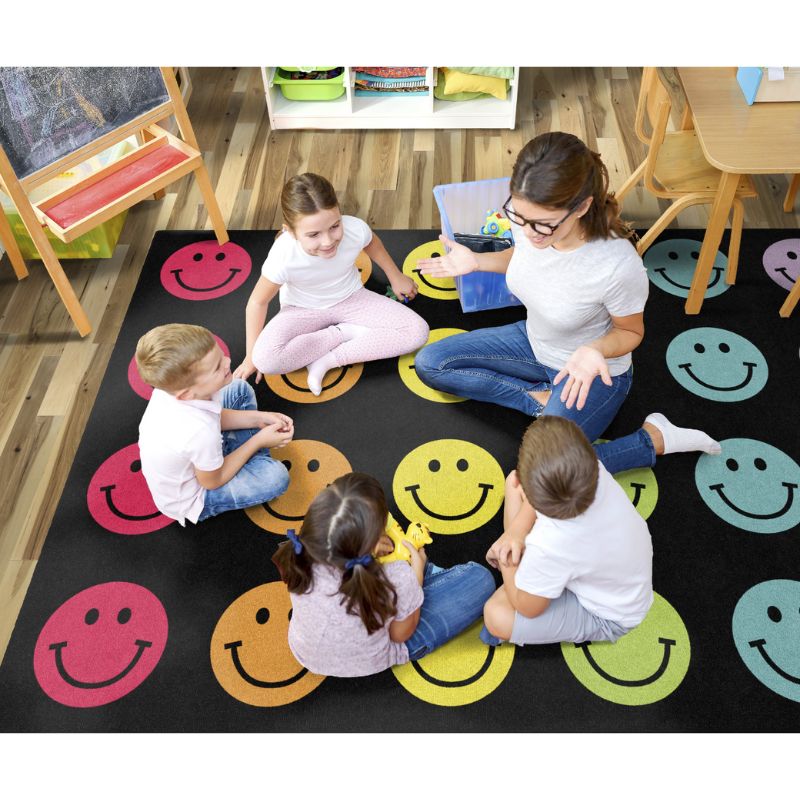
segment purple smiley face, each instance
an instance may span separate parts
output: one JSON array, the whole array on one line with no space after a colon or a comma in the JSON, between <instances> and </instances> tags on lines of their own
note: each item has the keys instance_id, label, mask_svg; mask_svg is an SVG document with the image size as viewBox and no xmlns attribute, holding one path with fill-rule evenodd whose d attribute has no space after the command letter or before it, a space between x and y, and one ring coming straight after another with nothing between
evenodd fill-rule
<instances>
[{"instance_id":1,"label":"purple smiley face","mask_svg":"<svg viewBox=\"0 0 800 800\"><path fill-rule=\"evenodd\" d=\"M800 239L784 239L774 243L765 250L763 257L763 266L767 274L775 283L788 290L792 289L800 274Z\"/></svg>"}]
</instances>

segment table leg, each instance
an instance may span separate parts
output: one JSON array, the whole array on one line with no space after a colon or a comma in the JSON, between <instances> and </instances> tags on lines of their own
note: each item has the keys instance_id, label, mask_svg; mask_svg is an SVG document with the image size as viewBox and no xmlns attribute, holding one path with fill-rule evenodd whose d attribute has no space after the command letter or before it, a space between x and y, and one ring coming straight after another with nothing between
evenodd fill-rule
<instances>
[{"instance_id":1,"label":"table leg","mask_svg":"<svg viewBox=\"0 0 800 800\"><path fill-rule=\"evenodd\" d=\"M732 205L738 183L741 176L737 174L722 172L719 185L711 208L709 221L685 306L685 312L690 315L699 313L704 297L713 264Z\"/></svg>"}]
</instances>

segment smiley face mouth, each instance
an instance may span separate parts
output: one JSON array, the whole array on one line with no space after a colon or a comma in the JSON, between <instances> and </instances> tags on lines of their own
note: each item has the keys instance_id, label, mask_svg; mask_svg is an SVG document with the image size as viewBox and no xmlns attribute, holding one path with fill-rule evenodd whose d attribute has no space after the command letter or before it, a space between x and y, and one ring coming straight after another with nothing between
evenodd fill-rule
<instances>
[{"instance_id":1,"label":"smiley face mouth","mask_svg":"<svg viewBox=\"0 0 800 800\"><path fill-rule=\"evenodd\" d=\"M783 507L778 511L766 514L759 514L742 510L726 497L723 490L724 486L722 483L708 486L712 491L716 491L719 496L726 505L741 515L752 519L765 520L776 519L782 517L791 507L793 503L794 491L799 485L787 482L781 482L787 489L787 499Z\"/></svg>"},{"instance_id":2,"label":"smiley face mouth","mask_svg":"<svg viewBox=\"0 0 800 800\"><path fill-rule=\"evenodd\" d=\"M666 273L666 268L655 268L653 271L659 273L664 280L677 288L688 291L691 287L680 284L672 280ZM722 267L712 267L713 279L708 283L706 288L709 289L713 288L718 283L724 268Z\"/></svg>"},{"instance_id":3,"label":"smiley face mouth","mask_svg":"<svg viewBox=\"0 0 800 800\"><path fill-rule=\"evenodd\" d=\"M341 368L341 373L332 383L322 386L322 391L330 390L336 386L342 381L350 367L350 365L346 365ZM288 375L282 374L280 379L289 387L298 392L311 393L310 389L299 386L288 379Z\"/></svg>"},{"instance_id":4,"label":"smiley face mouth","mask_svg":"<svg viewBox=\"0 0 800 800\"><path fill-rule=\"evenodd\" d=\"M184 282L181 276L182 269L171 270L171 274L175 275L175 280L178 285L186 291L199 292L210 292L222 288L232 281L238 273L242 271L240 268L230 268L228 277L221 283L211 287L200 288L190 286Z\"/></svg>"},{"instance_id":5,"label":"smiley face mouth","mask_svg":"<svg viewBox=\"0 0 800 800\"><path fill-rule=\"evenodd\" d=\"M231 660L238 674L248 683L259 688L275 689L289 686L297 682L308 673L307 669L303 668L293 676L287 679L280 681L265 681L254 678L246 671L241 663L238 650L243 644L241 640L227 643L223 647L231 652Z\"/></svg>"},{"instance_id":6,"label":"smiley face mouth","mask_svg":"<svg viewBox=\"0 0 800 800\"><path fill-rule=\"evenodd\" d=\"M433 284L428 280L424 274L422 274L419 268L411 269L412 272L416 274L420 281L425 285L434 290L445 291L456 291L456 287L444 287Z\"/></svg>"},{"instance_id":7,"label":"smiley face mouth","mask_svg":"<svg viewBox=\"0 0 800 800\"><path fill-rule=\"evenodd\" d=\"M715 386L706 382L699 378L692 372L690 363L683 364L679 364L678 367L683 370L697 383L704 387L712 390L725 392L728 391L735 391L743 388L748 385L752 378L753 372L757 365L752 362L741 362L747 369L747 374L745 379L735 386L725 387Z\"/></svg>"},{"instance_id":8,"label":"smiley face mouth","mask_svg":"<svg viewBox=\"0 0 800 800\"><path fill-rule=\"evenodd\" d=\"M608 682L623 687L642 687L654 683L665 673L668 667L671 653L671 648L677 644L675 640L659 637L658 642L662 644L664 648L661 664L650 676L641 679L629 680L621 679L611 675L601 668L594 659L590 651L590 642L575 644L576 648L582 648L585 657L594 671Z\"/></svg>"},{"instance_id":9,"label":"smiley face mouth","mask_svg":"<svg viewBox=\"0 0 800 800\"><path fill-rule=\"evenodd\" d=\"M262 504L266 511L274 517L280 520L290 522L299 522L304 520L305 515L295 516L281 514L273 509L268 502Z\"/></svg>"},{"instance_id":10,"label":"smiley face mouth","mask_svg":"<svg viewBox=\"0 0 800 800\"><path fill-rule=\"evenodd\" d=\"M133 522L150 520L160 516L161 512L157 509L155 512L144 515L131 515L121 511L116 506L111 495L117 485L111 485L100 487L100 491L104 493L106 497L106 502L109 509L116 517Z\"/></svg>"},{"instance_id":11,"label":"smiley face mouth","mask_svg":"<svg viewBox=\"0 0 800 800\"><path fill-rule=\"evenodd\" d=\"M440 514L431 510L424 505L420 499L418 492L420 485L414 485L405 487L405 491L410 492L417 506L426 514L436 519L447 521L455 521L465 519L471 516L479 510L484 504L488 496L489 491L495 487L491 484L479 483L478 486L483 490L480 499L472 509L467 512L456 515L446 515Z\"/></svg>"},{"instance_id":12,"label":"smiley face mouth","mask_svg":"<svg viewBox=\"0 0 800 800\"><path fill-rule=\"evenodd\" d=\"M69 675L63 663L62 651L67 646L67 642L52 643L48 649L55 651L55 661L57 670L61 678L71 686L81 689L98 689L110 686L123 679L135 668L146 648L151 647L152 642L137 639L135 643L138 649L130 663L119 673L115 676L106 680L97 682L87 682L76 679Z\"/></svg>"},{"instance_id":13,"label":"smiley face mouth","mask_svg":"<svg viewBox=\"0 0 800 800\"><path fill-rule=\"evenodd\" d=\"M777 269L776 268L776 272L780 273L788 280L794 285L797 281L788 273L788 269L785 267L781 267Z\"/></svg>"},{"instance_id":14,"label":"smiley face mouth","mask_svg":"<svg viewBox=\"0 0 800 800\"><path fill-rule=\"evenodd\" d=\"M640 500L642 492L646 489L646 486L643 484L633 482L629 485L635 490L634 497L632 501L633 506L637 507Z\"/></svg>"},{"instance_id":15,"label":"smiley face mouth","mask_svg":"<svg viewBox=\"0 0 800 800\"><path fill-rule=\"evenodd\" d=\"M436 678L432 676L424 670L418 661L412 661L410 662L415 672L428 682L439 687L450 688L464 687L472 684L478 681L489 669L493 661L495 646L489 646L487 654L481 667L475 674L465 679L454 681L450 681Z\"/></svg>"},{"instance_id":16,"label":"smiley face mouth","mask_svg":"<svg viewBox=\"0 0 800 800\"><path fill-rule=\"evenodd\" d=\"M775 663L766 651L765 647L766 643L766 639L758 639L749 642L749 646L757 648L763 659L772 670L785 679L795 684L800 685L800 678L793 676L786 672Z\"/></svg>"}]
</instances>

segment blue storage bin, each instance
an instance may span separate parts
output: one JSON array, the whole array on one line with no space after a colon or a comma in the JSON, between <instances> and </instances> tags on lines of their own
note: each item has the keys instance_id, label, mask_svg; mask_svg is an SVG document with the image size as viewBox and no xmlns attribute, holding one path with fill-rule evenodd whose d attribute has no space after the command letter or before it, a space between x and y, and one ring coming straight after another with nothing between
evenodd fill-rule
<instances>
[{"instance_id":1,"label":"blue storage bin","mask_svg":"<svg viewBox=\"0 0 800 800\"><path fill-rule=\"evenodd\" d=\"M509 195L510 178L493 179L435 186L433 192L441 217L443 233L452 240L454 233L479 233L486 220L487 212L491 209L499 210ZM455 279L462 310L466 312L520 305L518 298L509 291L503 273L474 272Z\"/></svg>"}]
</instances>

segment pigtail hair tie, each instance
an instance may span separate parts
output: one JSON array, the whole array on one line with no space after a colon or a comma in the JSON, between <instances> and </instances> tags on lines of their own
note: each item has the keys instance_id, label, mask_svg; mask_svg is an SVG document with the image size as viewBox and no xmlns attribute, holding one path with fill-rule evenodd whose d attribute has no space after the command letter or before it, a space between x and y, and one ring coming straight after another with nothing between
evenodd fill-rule
<instances>
[{"instance_id":1,"label":"pigtail hair tie","mask_svg":"<svg viewBox=\"0 0 800 800\"><path fill-rule=\"evenodd\" d=\"M294 529L289 529L286 534L288 539L292 542L294 552L297 556L302 552L303 546L298 535L296 534Z\"/></svg>"},{"instance_id":2,"label":"pigtail hair tie","mask_svg":"<svg viewBox=\"0 0 800 800\"><path fill-rule=\"evenodd\" d=\"M367 566L373 560L371 554L366 554L356 558L349 559L345 565L345 570L353 569L356 565Z\"/></svg>"}]
</instances>

